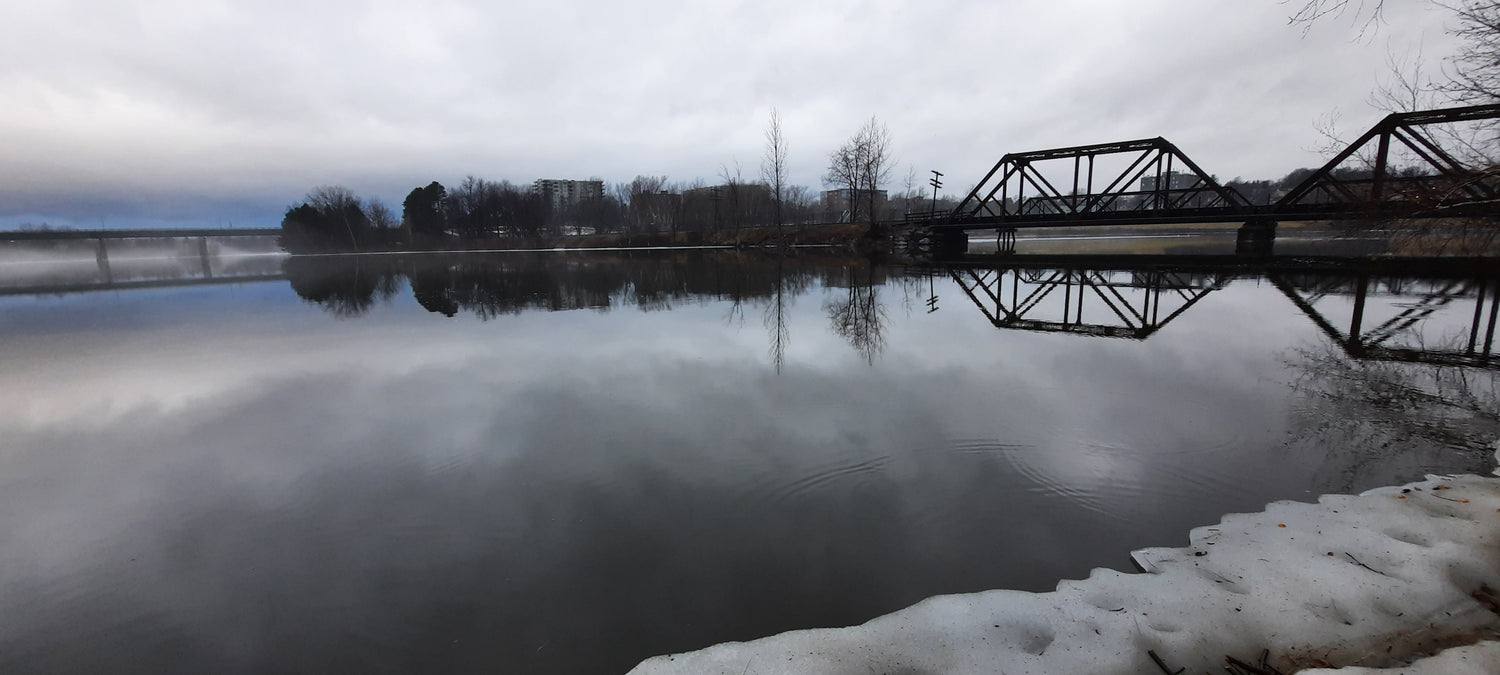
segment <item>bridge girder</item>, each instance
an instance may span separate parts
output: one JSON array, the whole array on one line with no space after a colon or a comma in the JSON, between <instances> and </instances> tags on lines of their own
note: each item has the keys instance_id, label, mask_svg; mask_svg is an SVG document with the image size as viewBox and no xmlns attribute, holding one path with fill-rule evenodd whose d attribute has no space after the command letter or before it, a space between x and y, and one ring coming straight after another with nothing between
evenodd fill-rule
<instances>
[{"instance_id":1,"label":"bridge girder","mask_svg":"<svg viewBox=\"0 0 1500 675\"><path fill-rule=\"evenodd\" d=\"M1274 206L1279 211L1334 209L1392 210L1438 214L1452 210L1454 215L1465 215L1463 207L1493 203L1500 198L1500 171L1493 166L1475 166L1473 161L1462 161L1446 150L1429 126L1500 119L1500 105L1479 105L1388 115L1282 197ZM1416 162L1402 171L1393 166L1393 152L1403 150ZM1345 167L1351 160L1356 160L1364 166Z\"/></svg>"}]
</instances>

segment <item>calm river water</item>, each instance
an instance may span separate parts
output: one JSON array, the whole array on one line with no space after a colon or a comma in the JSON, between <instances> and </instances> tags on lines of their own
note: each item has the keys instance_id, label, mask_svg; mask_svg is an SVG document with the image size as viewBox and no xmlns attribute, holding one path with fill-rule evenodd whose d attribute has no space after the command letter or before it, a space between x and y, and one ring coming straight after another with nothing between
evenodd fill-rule
<instances>
[{"instance_id":1,"label":"calm river water","mask_svg":"<svg viewBox=\"0 0 1500 675\"><path fill-rule=\"evenodd\" d=\"M212 278L71 292L66 284L0 300L0 671L84 673L442 672L619 673L647 657L806 627L852 625L937 594L1004 588L1043 590L1100 566L1129 571L1131 549L1185 544L1188 530L1268 503L1489 467L1484 447L1500 434L1491 342L1494 281L1451 270L1096 263L1062 260L916 269L810 252L789 258L705 251L277 258Z\"/></svg>"}]
</instances>

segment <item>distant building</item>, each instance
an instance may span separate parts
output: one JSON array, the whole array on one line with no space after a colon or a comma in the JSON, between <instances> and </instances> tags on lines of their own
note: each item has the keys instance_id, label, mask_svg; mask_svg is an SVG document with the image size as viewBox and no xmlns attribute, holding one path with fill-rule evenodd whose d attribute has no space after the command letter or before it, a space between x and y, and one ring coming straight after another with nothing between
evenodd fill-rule
<instances>
[{"instance_id":1,"label":"distant building","mask_svg":"<svg viewBox=\"0 0 1500 675\"><path fill-rule=\"evenodd\" d=\"M717 199L723 200L736 199L743 201L757 200L770 198L771 190L766 184L757 182L748 182L732 185L725 184L703 187L691 188L683 190L682 195L685 200L704 199L712 200Z\"/></svg>"},{"instance_id":2,"label":"distant building","mask_svg":"<svg viewBox=\"0 0 1500 675\"><path fill-rule=\"evenodd\" d=\"M603 181L598 180L538 179L533 183L533 191L544 196L554 209L575 205L583 201L602 198L604 194Z\"/></svg>"},{"instance_id":3,"label":"distant building","mask_svg":"<svg viewBox=\"0 0 1500 675\"><path fill-rule=\"evenodd\" d=\"M1165 189L1172 190L1186 189L1194 186L1200 180L1197 174L1171 171L1162 177L1165 184ZM1158 176L1152 175L1142 176L1140 183L1140 192L1155 192L1158 188Z\"/></svg>"}]
</instances>

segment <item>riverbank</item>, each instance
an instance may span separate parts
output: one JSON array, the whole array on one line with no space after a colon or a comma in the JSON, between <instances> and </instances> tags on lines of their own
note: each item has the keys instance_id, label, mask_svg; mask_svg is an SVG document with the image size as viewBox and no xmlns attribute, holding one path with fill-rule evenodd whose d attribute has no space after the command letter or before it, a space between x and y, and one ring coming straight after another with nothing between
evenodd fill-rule
<instances>
[{"instance_id":1,"label":"riverbank","mask_svg":"<svg viewBox=\"0 0 1500 675\"><path fill-rule=\"evenodd\" d=\"M1424 481L1372 490L1356 496L1328 495L1314 503L1274 502L1260 513L1227 515L1218 525L1191 530L1188 547L1144 549L1131 556L1144 574L1098 569L1082 581L1063 581L1049 594L1001 590L935 597L856 627L795 631L750 642L721 644L697 652L654 657L630 672L639 674L760 673L1084 673L1221 672L1228 657L1289 673L1313 667L1388 667L1406 664L1448 648L1500 638L1495 589L1500 589L1500 477L1432 476ZM1449 659L1494 648L1482 645Z\"/></svg>"},{"instance_id":2,"label":"riverbank","mask_svg":"<svg viewBox=\"0 0 1500 675\"><path fill-rule=\"evenodd\" d=\"M749 248L791 246L831 246L859 250L889 247L886 239L871 237L869 223L834 223L802 226L740 228L711 231L594 234L590 235L566 235L536 238L507 237L474 239L442 239L401 243L377 252L418 251L483 251L551 249L652 248L716 247Z\"/></svg>"}]
</instances>

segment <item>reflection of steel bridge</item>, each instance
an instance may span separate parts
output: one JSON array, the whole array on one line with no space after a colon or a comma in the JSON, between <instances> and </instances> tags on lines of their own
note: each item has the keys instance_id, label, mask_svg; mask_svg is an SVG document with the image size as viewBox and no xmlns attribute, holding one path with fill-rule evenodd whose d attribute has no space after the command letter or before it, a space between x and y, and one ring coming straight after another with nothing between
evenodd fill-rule
<instances>
[{"instance_id":1,"label":"reflection of steel bridge","mask_svg":"<svg viewBox=\"0 0 1500 675\"><path fill-rule=\"evenodd\" d=\"M1277 259L1258 261L1219 257L1151 256L1118 257L1084 256L1031 256L1017 257L969 256L937 268L951 277L996 328L1145 340L1212 293L1238 278L1267 278L1324 333L1352 358L1500 369L1500 355L1494 352L1496 326L1500 313L1500 270L1487 261L1406 260L1377 262L1331 259ZM1414 346L1394 345L1395 337L1416 328L1441 309L1461 307L1469 321L1460 345ZM1331 296L1353 298L1348 331L1337 329L1328 312L1315 307L1321 299ZM1366 318L1367 301L1375 296L1399 301L1397 314L1377 324Z\"/></svg>"},{"instance_id":2,"label":"reflection of steel bridge","mask_svg":"<svg viewBox=\"0 0 1500 675\"><path fill-rule=\"evenodd\" d=\"M1064 332L1107 337L1145 339L1214 290L1221 288L1225 280L1159 270L1132 271L1088 269L1044 269L1015 267L1010 268L950 270L950 275L996 327L1047 332ZM1055 311L1049 318L1040 318L1049 298L1060 299L1060 318ZM1104 321L1092 323L1084 319L1086 299L1103 317Z\"/></svg>"},{"instance_id":3,"label":"reflection of steel bridge","mask_svg":"<svg viewBox=\"0 0 1500 675\"><path fill-rule=\"evenodd\" d=\"M1165 138L1157 138L1007 154L978 182L954 210L913 215L910 220L941 254L961 253L969 230L992 229L999 233L1003 251L1013 244L1015 230L1025 228L1184 223L1241 223L1241 249L1247 252L1269 253L1277 220L1331 220L1500 216L1500 173L1488 166L1468 166L1442 147L1428 126L1500 120L1500 104L1389 115L1271 205L1254 205L1232 188L1222 185ZM1357 155L1367 160L1367 167L1352 171L1340 167ZM1402 153L1414 166L1394 167L1393 150Z\"/></svg>"},{"instance_id":4,"label":"reflection of steel bridge","mask_svg":"<svg viewBox=\"0 0 1500 675\"><path fill-rule=\"evenodd\" d=\"M1354 302L1347 331L1340 331L1328 317L1314 306L1315 302L1330 293L1325 287L1306 288L1285 277L1271 277L1271 281L1327 336L1355 359L1413 362L1458 366L1500 368L1500 355L1493 353L1497 314L1500 309L1500 288L1494 278L1446 279L1438 287L1406 290L1389 294L1415 300L1403 304L1400 312L1375 326L1366 325L1365 308L1375 282L1368 273L1359 273L1347 287L1333 292L1353 296ZM1392 338L1415 327L1444 307L1469 302L1473 303L1472 317L1462 343L1458 346L1420 347L1393 346Z\"/></svg>"}]
</instances>

